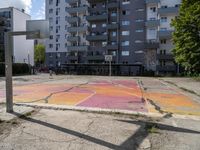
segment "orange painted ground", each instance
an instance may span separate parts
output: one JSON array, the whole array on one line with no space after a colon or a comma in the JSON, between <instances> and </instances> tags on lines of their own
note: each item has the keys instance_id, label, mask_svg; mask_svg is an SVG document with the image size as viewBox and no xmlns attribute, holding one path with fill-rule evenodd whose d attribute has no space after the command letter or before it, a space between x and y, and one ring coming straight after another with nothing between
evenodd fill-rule
<instances>
[{"instance_id":1,"label":"orange painted ground","mask_svg":"<svg viewBox=\"0 0 200 150\"><path fill-rule=\"evenodd\" d=\"M172 92L176 94L168 94L171 93L166 90L172 91L172 89L166 89L165 88L166 92L157 92L155 89L155 92L148 92L142 91L136 82L132 80L114 80L110 81L104 80L100 80L84 85L72 85L63 83L55 84L51 83L51 84L46 83L20 86L14 88L14 102L39 103L44 103L66 105L92 107L102 108L115 109L129 110L143 112L159 112L156 110L154 105L158 106L162 111L179 114L190 115L200 115L200 104L194 101L189 97L175 91ZM0 90L0 99L5 97L5 91ZM143 98L150 100L155 104L146 104Z\"/></svg>"}]
</instances>

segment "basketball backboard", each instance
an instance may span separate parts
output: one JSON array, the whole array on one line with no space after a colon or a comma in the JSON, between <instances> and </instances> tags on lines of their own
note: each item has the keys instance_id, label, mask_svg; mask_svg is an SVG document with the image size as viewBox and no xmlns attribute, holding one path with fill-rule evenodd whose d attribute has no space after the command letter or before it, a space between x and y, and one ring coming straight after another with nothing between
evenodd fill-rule
<instances>
[{"instance_id":1,"label":"basketball backboard","mask_svg":"<svg viewBox=\"0 0 200 150\"><path fill-rule=\"evenodd\" d=\"M49 36L49 21L47 20L27 20L26 25L26 31L34 31L32 32L37 31L39 32L39 36L38 34L30 34L25 37L28 39L41 39L48 38Z\"/></svg>"}]
</instances>

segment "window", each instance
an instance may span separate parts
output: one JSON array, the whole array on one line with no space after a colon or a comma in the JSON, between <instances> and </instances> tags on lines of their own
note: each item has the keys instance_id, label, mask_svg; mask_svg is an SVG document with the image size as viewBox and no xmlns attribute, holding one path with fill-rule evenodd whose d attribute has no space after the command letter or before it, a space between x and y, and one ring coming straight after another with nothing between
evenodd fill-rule
<instances>
[{"instance_id":1,"label":"window","mask_svg":"<svg viewBox=\"0 0 200 150\"><path fill-rule=\"evenodd\" d=\"M92 4L91 8L92 6L92 8L96 8L96 4Z\"/></svg>"},{"instance_id":2,"label":"window","mask_svg":"<svg viewBox=\"0 0 200 150\"><path fill-rule=\"evenodd\" d=\"M140 33L143 32L143 29L138 29L134 32Z\"/></svg>"},{"instance_id":3,"label":"window","mask_svg":"<svg viewBox=\"0 0 200 150\"><path fill-rule=\"evenodd\" d=\"M49 57L53 57L53 54L51 53L49 53Z\"/></svg>"},{"instance_id":4,"label":"window","mask_svg":"<svg viewBox=\"0 0 200 150\"><path fill-rule=\"evenodd\" d=\"M53 44L49 44L49 48L53 48Z\"/></svg>"},{"instance_id":5,"label":"window","mask_svg":"<svg viewBox=\"0 0 200 150\"><path fill-rule=\"evenodd\" d=\"M130 15L130 10L122 10L122 15Z\"/></svg>"},{"instance_id":6,"label":"window","mask_svg":"<svg viewBox=\"0 0 200 150\"><path fill-rule=\"evenodd\" d=\"M53 22L53 18L49 18L49 23L52 24Z\"/></svg>"},{"instance_id":7,"label":"window","mask_svg":"<svg viewBox=\"0 0 200 150\"><path fill-rule=\"evenodd\" d=\"M53 9L49 9L49 14L53 13Z\"/></svg>"},{"instance_id":8,"label":"window","mask_svg":"<svg viewBox=\"0 0 200 150\"><path fill-rule=\"evenodd\" d=\"M162 55L166 55L166 50L164 49L165 50L160 50L160 54Z\"/></svg>"},{"instance_id":9,"label":"window","mask_svg":"<svg viewBox=\"0 0 200 150\"><path fill-rule=\"evenodd\" d=\"M152 7L149 9L153 12L156 12L156 7Z\"/></svg>"},{"instance_id":10,"label":"window","mask_svg":"<svg viewBox=\"0 0 200 150\"><path fill-rule=\"evenodd\" d=\"M134 52L136 53L134 54L141 54L145 52L142 50L138 50Z\"/></svg>"},{"instance_id":11,"label":"window","mask_svg":"<svg viewBox=\"0 0 200 150\"><path fill-rule=\"evenodd\" d=\"M50 26L49 29L51 31L53 31L53 26Z\"/></svg>"},{"instance_id":12,"label":"window","mask_svg":"<svg viewBox=\"0 0 200 150\"><path fill-rule=\"evenodd\" d=\"M167 17L161 17L161 18L160 22L164 23L162 22L167 22Z\"/></svg>"},{"instance_id":13,"label":"window","mask_svg":"<svg viewBox=\"0 0 200 150\"><path fill-rule=\"evenodd\" d=\"M60 12L60 8L56 8L56 14L57 16Z\"/></svg>"},{"instance_id":14,"label":"window","mask_svg":"<svg viewBox=\"0 0 200 150\"><path fill-rule=\"evenodd\" d=\"M160 28L160 31L167 31L167 28Z\"/></svg>"},{"instance_id":15,"label":"window","mask_svg":"<svg viewBox=\"0 0 200 150\"><path fill-rule=\"evenodd\" d=\"M123 41L122 44L122 46L129 46L130 42L128 41Z\"/></svg>"},{"instance_id":16,"label":"window","mask_svg":"<svg viewBox=\"0 0 200 150\"><path fill-rule=\"evenodd\" d=\"M92 24L91 26L92 28L96 28L96 24Z\"/></svg>"},{"instance_id":17,"label":"window","mask_svg":"<svg viewBox=\"0 0 200 150\"><path fill-rule=\"evenodd\" d=\"M114 31L110 34L114 37L117 36L117 32Z\"/></svg>"},{"instance_id":18,"label":"window","mask_svg":"<svg viewBox=\"0 0 200 150\"><path fill-rule=\"evenodd\" d=\"M104 23L103 22L102 27L106 27L106 23Z\"/></svg>"},{"instance_id":19,"label":"window","mask_svg":"<svg viewBox=\"0 0 200 150\"><path fill-rule=\"evenodd\" d=\"M126 26L124 25L130 25L130 21L122 21L122 25Z\"/></svg>"},{"instance_id":20,"label":"window","mask_svg":"<svg viewBox=\"0 0 200 150\"><path fill-rule=\"evenodd\" d=\"M130 35L130 31L122 31L122 35L125 36L126 36Z\"/></svg>"},{"instance_id":21,"label":"window","mask_svg":"<svg viewBox=\"0 0 200 150\"><path fill-rule=\"evenodd\" d=\"M53 4L53 0L49 0L49 5L52 5Z\"/></svg>"},{"instance_id":22,"label":"window","mask_svg":"<svg viewBox=\"0 0 200 150\"><path fill-rule=\"evenodd\" d=\"M143 22L145 20L141 19L136 19L135 22Z\"/></svg>"},{"instance_id":23,"label":"window","mask_svg":"<svg viewBox=\"0 0 200 150\"><path fill-rule=\"evenodd\" d=\"M139 8L135 10L138 12L141 12L145 10L143 8Z\"/></svg>"},{"instance_id":24,"label":"window","mask_svg":"<svg viewBox=\"0 0 200 150\"><path fill-rule=\"evenodd\" d=\"M57 58L60 58L60 53L57 53Z\"/></svg>"},{"instance_id":25,"label":"window","mask_svg":"<svg viewBox=\"0 0 200 150\"><path fill-rule=\"evenodd\" d=\"M53 35L50 35L49 39L53 39Z\"/></svg>"},{"instance_id":26,"label":"window","mask_svg":"<svg viewBox=\"0 0 200 150\"><path fill-rule=\"evenodd\" d=\"M102 42L102 47L103 47L107 46L107 42Z\"/></svg>"},{"instance_id":27,"label":"window","mask_svg":"<svg viewBox=\"0 0 200 150\"><path fill-rule=\"evenodd\" d=\"M111 14L112 18L113 17L117 16L117 12L116 11L112 11Z\"/></svg>"},{"instance_id":28,"label":"window","mask_svg":"<svg viewBox=\"0 0 200 150\"><path fill-rule=\"evenodd\" d=\"M122 5L125 5L130 4L130 0L123 0L122 3Z\"/></svg>"},{"instance_id":29,"label":"window","mask_svg":"<svg viewBox=\"0 0 200 150\"><path fill-rule=\"evenodd\" d=\"M160 41L161 44L166 44L166 39L163 39L161 40Z\"/></svg>"},{"instance_id":30,"label":"window","mask_svg":"<svg viewBox=\"0 0 200 150\"><path fill-rule=\"evenodd\" d=\"M122 51L122 56L129 56L129 51Z\"/></svg>"},{"instance_id":31,"label":"window","mask_svg":"<svg viewBox=\"0 0 200 150\"><path fill-rule=\"evenodd\" d=\"M139 40L135 40L135 43L143 43L143 41Z\"/></svg>"}]
</instances>

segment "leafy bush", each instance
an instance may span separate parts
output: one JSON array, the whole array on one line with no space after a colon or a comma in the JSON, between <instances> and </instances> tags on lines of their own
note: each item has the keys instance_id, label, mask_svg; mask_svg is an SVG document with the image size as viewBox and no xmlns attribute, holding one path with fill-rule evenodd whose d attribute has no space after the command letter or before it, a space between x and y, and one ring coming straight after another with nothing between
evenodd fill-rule
<instances>
[{"instance_id":1,"label":"leafy bush","mask_svg":"<svg viewBox=\"0 0 200 150\"><path fill-rule=\"evenodd\" d=\"M20 75L29 74L30 72L30 68L28 64L22 63L14 63L13 66L13 75ZM4 63L0 63L0 76L5 76L5 64Z\"/></svg>"}]
</instances>

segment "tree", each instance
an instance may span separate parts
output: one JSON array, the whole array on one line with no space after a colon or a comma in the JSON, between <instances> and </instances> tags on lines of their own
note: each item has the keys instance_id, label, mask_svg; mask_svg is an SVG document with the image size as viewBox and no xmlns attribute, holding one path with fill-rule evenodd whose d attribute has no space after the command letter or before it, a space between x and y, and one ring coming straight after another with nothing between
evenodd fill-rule
<instances>
[{"instance_id":1,"label":"tree","mask_svg":"<svg viewBox=\"0 0 200 150\"><path fill-rule=\"evenodd\" d=\"M198 0L183 0L181 5L180 8L179 16L175 18L172 22L172 26L175 28L175 32L173 34L173 40L175 47L173 50L176 62L185 68L187 71L200 73L200 1Z\"/></svg>"},{"instance_id":2,"label":"tree","mask_svg":"<svg viewBox=\"0 0 200 150\"><path fill-rule=\"evenodd\" d=\"M34 59L34 60L36 64L36 65L40 65L44 63L45 61L45 46L41 44L39 44L35 46Z\"/></svg>"}]
</instances>

